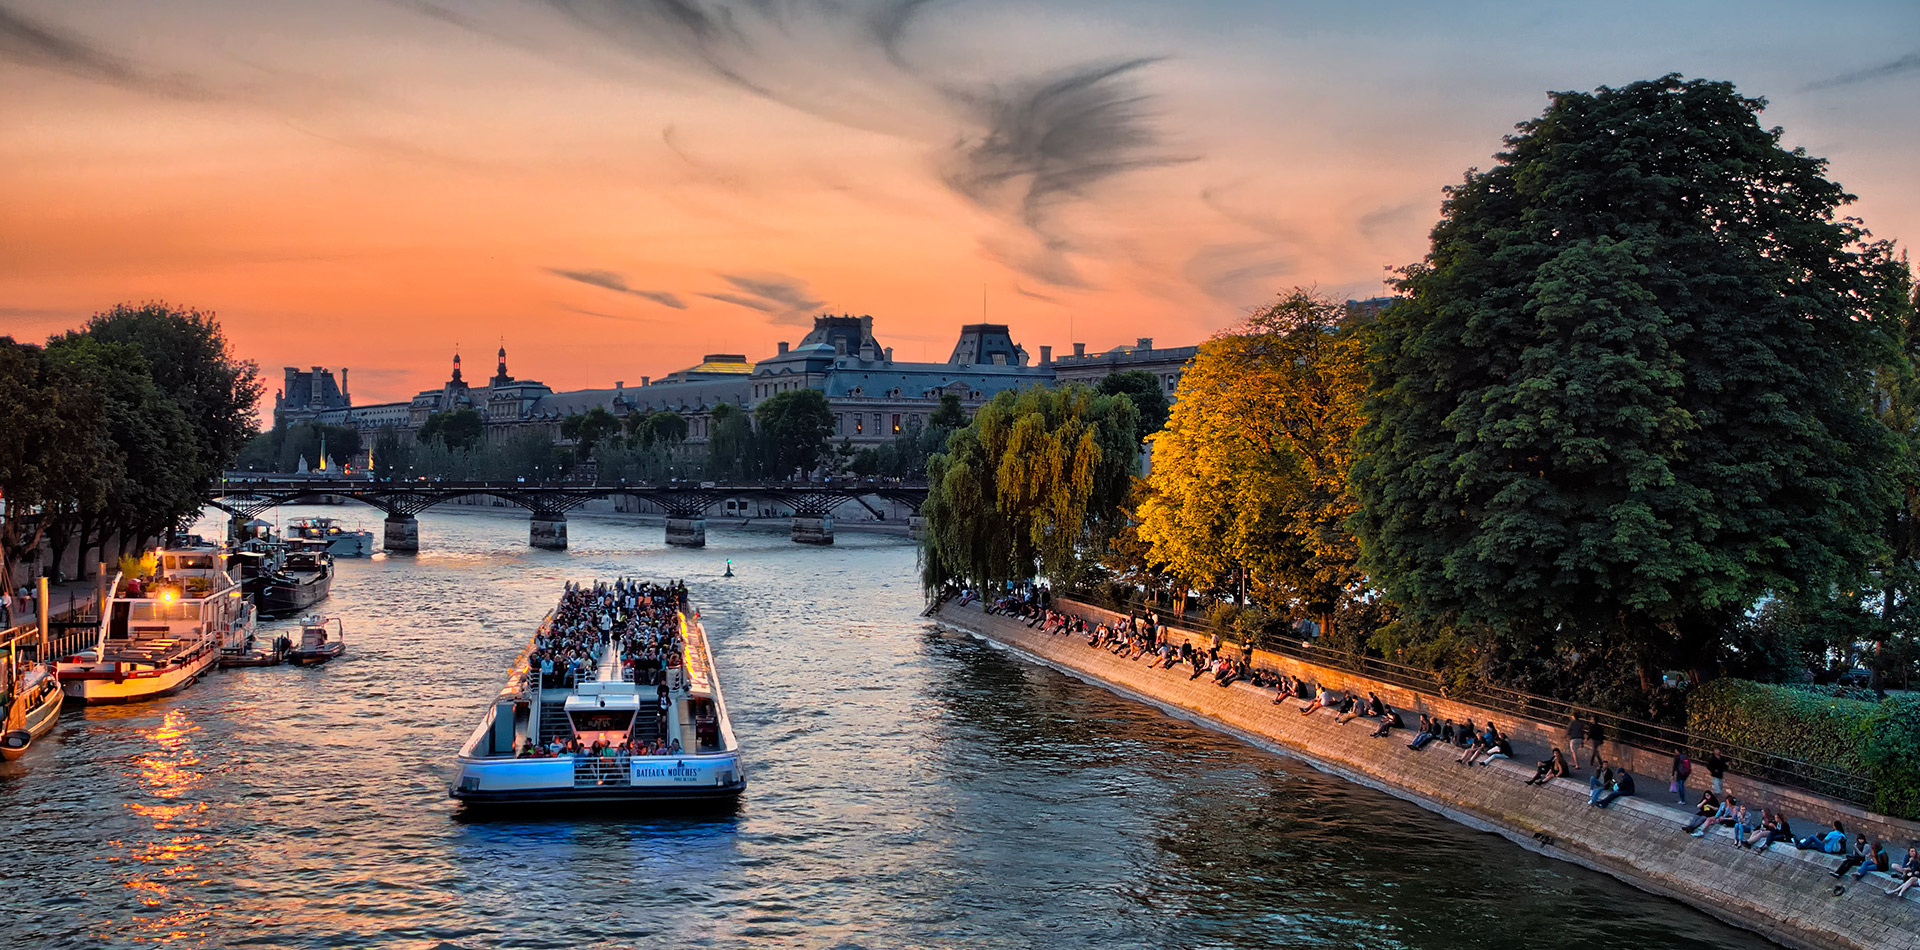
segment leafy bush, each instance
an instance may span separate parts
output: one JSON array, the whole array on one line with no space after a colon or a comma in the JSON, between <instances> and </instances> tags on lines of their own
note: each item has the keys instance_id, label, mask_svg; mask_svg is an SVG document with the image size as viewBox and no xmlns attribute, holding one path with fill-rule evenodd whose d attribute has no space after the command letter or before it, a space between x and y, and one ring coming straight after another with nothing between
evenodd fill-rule
<instances>
[{"instance_id":1,"label":"leafy bush","mask_svg":"<svg viewBox=\"0 0 1920 950\"><path fill-rule=\"evenodd\" d=\"M1757 683L1735 679L1722 679L1705 684L1688 694L1688 720L1695 738L1709 742L1723 742L1860 774L1870 778L1872 793L1870 808L1899 818L1920 819L1920 696L1902 696L1877 703L1841 696L1823 695L1806 689Z\"/></svg>"},{"instance_id":2,"label":"leafy bush","mask_svg":"<svg viewBox=\"0 0 1920 950\"><path fill-rule=\"evenodd\" d=\"M1858 728L1860 755L1873 782L1873 808L1883 813L1911 819L1920 818L1920 697L1909 695L1882 701Z\"/></svg>"},{"instance_id":3,"label":"leafy bush","mask_svg":"<svg viewBox=\"0 0 1920 950\"><path fill-rule=\"evenodd\" d=\"M1851 699L1820 696L1801 690L1736 679L1720 679L1703 684L1690 693L1687 700L1689 728L1695 736L1708 741L1718 741L1849 771L1864 771L1856 739L1860 724L1874 712L1876 705Z\"/></svg>"}]
</instances>

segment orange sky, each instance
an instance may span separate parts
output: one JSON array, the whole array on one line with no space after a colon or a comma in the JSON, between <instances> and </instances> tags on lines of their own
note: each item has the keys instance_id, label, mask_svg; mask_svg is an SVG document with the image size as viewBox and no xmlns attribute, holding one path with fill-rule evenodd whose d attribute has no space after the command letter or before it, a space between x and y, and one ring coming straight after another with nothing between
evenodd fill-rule
<instances>
[{"instance_id":1,"label":"orange sky","mask_svg":"<svg viewBox=\"0 0 1920 950\"><path fill-rule=\"evenodd\" d=\"M1543 10L1539 4L1031 3L896 0L431 2L0 3L0 332L37 340L118 301L156 299L218 311L242 356L258 360L272 385L283 365L350 367L357 403L402 398L441 379L456 344L480 370L504 337L515 373L566 389L662 375L714 350L765 356L818 309L869 314L898 359L944 359L961 322L1008 322L1026 348L1106 347L1141 336L1192 344L1292 284L1360 298L1379 292L1381 268L1418 259L1445 185L1489 159L1502 134L1543 107L1545 90L1623 83L1669 71L1735 80L1746 94L1768 96L1790 143L1827 157L1875 233L1905 240L1920 231L1912 98L1920 84L1920 4L1629 4Z\"/></svg>"}]
</instances>

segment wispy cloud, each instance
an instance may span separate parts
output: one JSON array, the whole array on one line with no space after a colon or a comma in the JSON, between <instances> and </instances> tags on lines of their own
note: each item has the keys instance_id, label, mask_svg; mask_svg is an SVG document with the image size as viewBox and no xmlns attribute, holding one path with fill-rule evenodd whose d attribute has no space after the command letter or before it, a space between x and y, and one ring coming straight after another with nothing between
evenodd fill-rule
<instances>
[{"instance_id":1,"label":"wispy cloud","mask_svg":"<svg viewBox=\"0 0 1920 950\"><path fill-rule=\"evenodd\" d=\"M5 6L0 6L0 59L32 67L50 70L134 91L181 99L211 99L211 93L185 77L150 72L127 59L104 50L81 36L26 17Z\"/></svg>"},{"instance_id":2,"label":"wispy cloud","mask_svg":"<svg viewBox=\"0 0 1920 950\"><path fill-rule=\"evenodd\" d=\"M593 269L583 270L572 270L548 267L546 272L577 282L643 298L673 309L687 309L687 305L676 295L670 292L635 288L628 285L623 275L610 271Z\"/></svg>"},{"instance_id":3,"label":"wispy cloud","mask_svg":"<svg viewBox=\"0 0 1920 950\"><path fill-rule=\"evenodd\" d=\"M556 304L557 309L567 312L622 322L653 324L659 324L666 317L648 317L614 314L565 305Z\"/></svg>"},{"instance_id":4,"label":"wispy cloud","mask_svg":"<svg viewBox=\"0 0 1920 950\"><path fill-rule=\"evenodd\" d=\"M1856 85L1913 72L1920 72L1920 52L1913 52L1884 63L1834 76L1808 84L1802 91L1812 91Z\"/></svg>"},{"instance_id":5,"label":"wispy cloud","mask_svg":"<svg viewBox=\"0 0 1920 950\"><path fill-rule=\"evenodd\" d=\"M778 274L723 274L718 275L737 291L702 292L700 296L769 314L775 317L775 323L802 326L810 325L812 317L825 302L811 296L805 280Z\"/></svg>"},{"instance_id":6,"label":"wispy cloud","mask_svg":"<svg viewBox=\"0 0 1920 950\"><path fill-rule=\"evenodd\" d=\"M1142 80L1154 57L1120 57L983 81L941 78L910 54L907 41L930 10L958 6L962 0L775 0L539 0L565 20L641 62L674 66L840 125L922 143L939 180L962 199L997 216L1002 233L982 237L982 250L1034 281L1067 288L1087 286L1075 259L1094 252L1070 232L1064 212L1071 204L1098 201L1100 187L1125 174L1188 160L1168 153L1154 99ZM425 0L397 0L424 15L498 38L503 31ZM662 141L691 167L713 173L684 151L669 126Z\"/></svg>"}]
</instances>

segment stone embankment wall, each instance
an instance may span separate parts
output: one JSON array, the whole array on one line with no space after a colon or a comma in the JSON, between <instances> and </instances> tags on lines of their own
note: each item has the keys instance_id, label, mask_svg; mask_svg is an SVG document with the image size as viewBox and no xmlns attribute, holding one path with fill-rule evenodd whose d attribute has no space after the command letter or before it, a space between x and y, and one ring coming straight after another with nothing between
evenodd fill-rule
<instances>
[{"instance_id":1,"label":"stone embankment wall","mask_svg":"<svg viewBox=\"0 0 1920 950\"><path fill-rule=\"evenodd\" d=\"M1418 752L1408 749L1409 731L1371 739L1372 719L1337 724L1331 711L1302 716L1297 700L1273 705L1273 692L1241 683L1222 689L1205 676L1189 680L1189 668L1169 672L1088 647L1080 636L1043 634L1021 622L948 603L934 615L937 622L1006 645L1031 659L1309 762L1323 770L1414 802L1469 825L1504 835L1527 848L1611 874L1646 890L1667 895L1791 946L1829 950L1920 950L1920 887L1899 901L1882 895L1892 882L1884 874L1836 882L1830 873L1839 858L1777 845L1765 854L1732 848L1727 830L1696 840L1679 827L1688 814L1670 805L1664 766L1637 783L1643 797L1619 800L1606 810L1589 807L1585 776L1535 787L1523 784L1546 746L1536 738L1515 747L1520 760L1473 768L1457 764L1458 752L1436 744ZM1392 687L1316 667L1302 673L1327 684L1376 691L1411 721L1422 711L1485 722L1489 711L1424 699ZM1814 832L1800 811L1795 831Z\"/></svg>"}]
</instances>

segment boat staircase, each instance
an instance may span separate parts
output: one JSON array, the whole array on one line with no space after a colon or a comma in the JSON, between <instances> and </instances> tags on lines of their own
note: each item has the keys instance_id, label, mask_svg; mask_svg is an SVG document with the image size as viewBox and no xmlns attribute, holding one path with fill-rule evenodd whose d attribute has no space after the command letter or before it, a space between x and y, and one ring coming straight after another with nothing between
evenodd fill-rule
<instances>
[{"instance_id":1,"label":"boat staircase","mask_svg":"<svg viewBox=\"0 0 1920 950\"><path fill-rule=\"evenodd\" d=\"M571 736L571 725L565 710L564 700L559 696L549 700L544 699L539 705L539 715L537 743L543 745L556 736L565 737Z\"/></svg>"}]
</instances>

